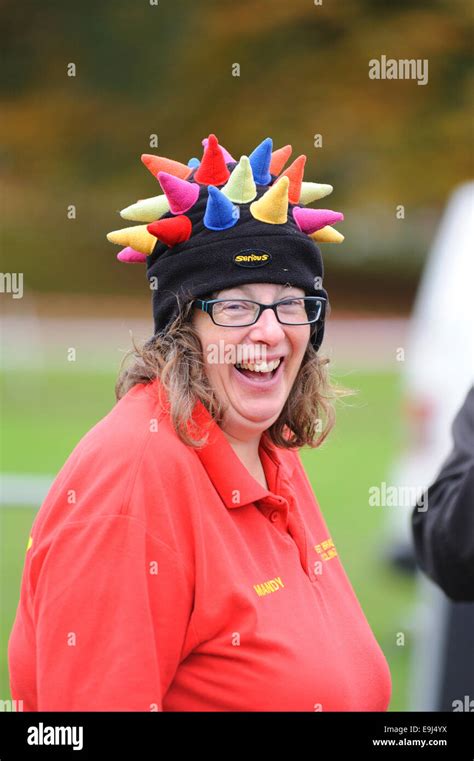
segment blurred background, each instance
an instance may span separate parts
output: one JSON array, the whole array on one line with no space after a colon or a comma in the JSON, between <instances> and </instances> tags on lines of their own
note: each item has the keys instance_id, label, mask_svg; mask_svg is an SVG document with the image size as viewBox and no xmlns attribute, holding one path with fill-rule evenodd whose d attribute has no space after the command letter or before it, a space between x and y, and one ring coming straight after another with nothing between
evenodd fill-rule
<instances>
[{"instance_id":1,"label":"blurred background","mask_svg":"<svg viewBox=\"0 0 474 761\"><path fill-rule=\"evenodd\" d=\"M161 193L160 185L140 162L140 153L153 153L185 162L202 154L201 140L212 131L233 156L247 155L268 135L276 148L291 142L294 156L307 154L305 179L334 185L334 193L319 204L345 213L343 245L322 244L332 312L321 354L329 355L334 379L358 392L338 408L337 427L321 449L303 452L303 460L340 555L366 615L390 664L393 682L391 710L432 709L422 691L415 696L414 658L423 629L419 587L410 555L407 509L369 506L368 490L385 482L423 486L435 472L449 443L449 423L474 375L471 363L458 366L464 343L446 344L436 401L428 395L430 358L424 357L425 385L414 384L414 336L425 330L423 345L436 353L436 343L418 294L431 261L468 240L464 223L472 212L472 5L466 0L359 0L355 2L299 0L184 1L122 0L21 2L3 0L1 12L4 27L2 81L2 273L23 273L23 296L17 299L5 286L0 298L2 323L2 426L0 699L9 698L6 646L17 604L25 549L33 518L51 482L80 437L113 407L115 377L133 336L140 341L152 333L150 298L143 267L117 263L117 248L105 240L106 232L128 225L117 212L134 201ZM427 60L429 81L369 79L369 60L382 58ZM472 297L465 295L456 316L467 346L473 343ZM443 319L471 272L464 256L450 294L444 294ZM446 394L451 402L433 446L433 421ZM446 214L457 217L440 243L440 224L448 225ZM426 300L438 302L444 274ZM453 269L448 254L442 273Z\"/></svg>"}]
</instances>

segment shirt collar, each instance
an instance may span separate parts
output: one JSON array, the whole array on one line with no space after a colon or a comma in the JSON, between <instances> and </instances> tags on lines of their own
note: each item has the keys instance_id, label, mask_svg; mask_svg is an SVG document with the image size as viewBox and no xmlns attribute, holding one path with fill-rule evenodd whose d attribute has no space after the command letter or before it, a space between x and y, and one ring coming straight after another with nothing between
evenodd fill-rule
<instances>
[{"instance_id":1,"label":"shirt collar","mask_svg":"<svg viewBox=\"0 0 474 761\"><path fill-rule=\"evenodd\" d=\"M259 452L269 488L265 489L249 472L239 458L220 427L213 419L204 405L199 400L192 415L197 424L204 423L209 433L208 441L204 446L196 450L197 454L213 484L227 508L238 507L261 500L267 500L277 493L280 486L284 483L288 484L290 480L295 467L293 458L283 459L283 452L272 443L266 433L262 435L259 447Z\"/></svg>"}]
</instances>

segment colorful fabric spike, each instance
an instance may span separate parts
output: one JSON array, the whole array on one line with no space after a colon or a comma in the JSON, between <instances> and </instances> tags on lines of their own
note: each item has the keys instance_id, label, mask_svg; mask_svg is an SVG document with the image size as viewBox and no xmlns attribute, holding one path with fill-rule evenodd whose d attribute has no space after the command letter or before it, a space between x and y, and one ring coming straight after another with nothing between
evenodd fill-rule
<instances>
[{"instance_id":1,"label":"colorful fabric spike","mask_svg":"<svg viewBox=\"0 0 474 761\"><path fill-rule=\"evenodd\" d=\"M188 166L180 162L150 154L142 154L141 159L144 164L156 179L158 172L163 171L173 175L181 179L185 180L189 178L193 170Z\"/></svg>"},{"instance_id":2,"label":"colorful fabric spike","mask_svg":"<svg viewBox=\"0 0 474 761\"><path fill-rule=\"evenodd\" d=\"M237 222L240 215L240 211L239 207L233 204L226 195L213 185L209 185L208 190L208 199L203 222L206 228L212 230L224 230L234 226Z\"/></svg>"},{"instance_id":3,"label":"colorful fabric spike","mask_svg":"<svg viewBox=\"0 0 474 761\"><path fill-rule=\"evenodd\" d=\"M235 163L236 161L232 156L226 149L223 145L219 145L219 147L223 155L225 163ZM208 143L208 138L204 138L202 141L202 145L205 149L206 148Z\"/></svg>"},{"instance_id":4,"label":"colorful fabric spike","mask_svg":"<svg viewBox=\"0 0 474 761\"><path fill-rule=\"evenodd\" d=\"M260 185L268 185L271 181L270 165L272 156L272 148L273 144L271 138L266 138L256 147L249 156L249 159L255 182Z\"/></svg>"},{"instance_id":5,"label":"colorful fabric spike","mask_svg":"<svg viewBox=\"0 0 474 761\"><path fill-rule=\"evenodd\" d=\"M195 172L193 178L195 182L208 185L223 185L229 178L230 172L226 165L225 159L215 135L211 134L208 139L200 165Z\"/></svg>"},{"instance_id":6,"label":"colorful fabric spike","mask_svg":"<svg viewBox=\"0 0 474 761\"><path fill-rule=\"evenodd\" d=\"M128 220L146 223L154 221L158 219L171 210L166 195L160 195L146 199L142 199L120 211L121 217Z\"/></svg>"},{"instance_id":7,"label":"colorful fabric spike","mask_svg":"<svg viewBox=\"0 0 474 761\"><path fill-rule=\"evenodd\" d=\"M147 256L141 252L137 251L130 247L126 247L117 254L117 259L122 262L129 263L142 263L146 262Z\"/></svg>"},{"instance_id":8,"label":"colorful fabric spike","mask_svg":"<svg viewBox=\"0 0 474 761\"><path fill-rule=\"evenodd\" d=\"M302 232L309 235L324 227L335 223L344 219L344 214L330 210L322 209L311 209L296 207L293 210L293 217L297 225Z\"/></svg>"},{"instance_id":9,"label":"colorful fabric spike","mask_svg":"<svg viewBox=\"0 0 474 761\"><path fill-rule=\"evenodd\" d=\"M276 183L284 176L288 177L290 182L288 193L290 203L295 204L299 203L300 196L306 160L306 155L301 155L292 162L292 164L277 178Z\"/></svg>"},{"instance_id":10,"label":"colorful fabric spike","mask_svg":"<svg viewBox=\"0 0 474 761\"><path fill-rule=\"evenodd\" d=\"M301 192L298 204L306 205L322 198L333 192L333 186L328 184L322 184L311 182L307 182L303 181L301 187Z\"/></svg>"},{"instance_id":11,"label":"colorful fabric spike","mask_svg":"<svg viewBox=\"0 0 474 761\"><path fill-rule=\"evenodd\" d=\"M190 238L192 230L192 224L190 218L184 215L174 217L156 221L147 226L148 232L170 247L185 242Z\"/></svg>"},{"instance_id":12,"label":"colorful fabric spike","mask_svg":"<svg viewBox=\"0 0 474 761\"><path fill-rule=\"evenodd\" d=\"M271 224L286 224L288 217L288 195L289 181L288 177L282 177L280 181L273 184L258 200L253 202L250 206L250 211L254 219Z\"/></svg>"},{"instance_id":13,"label":"colorful fabric spike","mask_svg":"<svg viewBox=\"0 0 474 761\"><path fill-rule=\"evenodd\" d=\"M342 243L344 240L344 236L332 227L330 226L326 226L308 236L316 242L331 243Z\"/></svg>"},{"instance_id":14,"label":"colorful fabric spike","mask_svg":"<svg viewBox=\"0 0 474 761\"><path fill-rule=\"evenodd\" d=\"M146 225L140 225L109 232L106 238L111 242L120 245L130 247L143 254L149 255L156 244L156 238L148 232Z\"/></svg>"},{"instance_id":15,"label":"colorful fabric spike","mask_svg":"<svg viewBox=\"0 0 474 761\"><path fill-rule=\"evenodd\" d=\"M157 176L161 186L169 202L170 210L173 214L181 214L189 210L196 202L199 195L199 185L178 178L164 171L160 171Z\"/></svg>"},{"instance_id":16,"label":"colorful fabric spike","mask_svg":"<svg viewBox=\"0 0 474 761\"><path fill-rule=\"evenodd\" d=\"M291 155L292 151L292 145L287 145L283 147L272 152L271 160L270 165L270 173L273 175L280 175L283 168L289 159Z\"/></svg>"},{"instance_id":17,"label":"colorful fabric spike","mask_svg":"<svg viewBox=\"0 0 474 761\"><path fill-rule=\"evenodd\" d=\"M248 156L242 156L239 162L233 170L228 181L221 191L227 198L236 203L247 203L255 199L257 194L257 190Z\"/></svg>"}]
</instances>

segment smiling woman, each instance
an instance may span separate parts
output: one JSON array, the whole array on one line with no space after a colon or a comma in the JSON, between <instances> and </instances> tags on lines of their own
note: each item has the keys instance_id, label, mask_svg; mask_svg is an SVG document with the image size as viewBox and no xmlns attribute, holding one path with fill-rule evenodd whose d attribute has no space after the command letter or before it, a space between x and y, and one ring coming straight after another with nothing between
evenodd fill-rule
<instances>
[{"instance_id":1,"label":"smiling woman","mask_svg":"<svg viewBox=\"0 0 474 761\"><path fill-rule=\"evenodd\" d=\"M333 400L349 392L330 385L326 360L320 356L328 296L322 285L324 271L318 242L340 241L343 237L329 226L343 214L303 206L328 194L332 187L303 181L304 155L283 172L291 146L274 151L269 137L238 162L210 134L201 162L186 164L146 155L144 159L165 193L126 208L121 215L147 223L109 234L111 240L127 247L117 255L122 262L145 262L153 295L154 335L141 347L135 346L116 384L117 404L78 444L60 472L35 519L25 561L19 606L8 646L12 697L23 699L25 710L152 711L386 711L390 696L389 668L356 598L300 460L298 448L321 445L334 423Z\"/></svg>"},{"instance_id":2,"label":"smiling woman","mask_svg":"<svg viewBox=\"0 0 474 761\"><path fill-rule=\"evenodd\" d=\"M207 312L196 309L196 303L190 300L180 310L178 316L166 332L155 336L142 347L137 346L125 359L125 363L133 358L134 362L120 374L116 389L118 400L136 384L147 382L152 378L159 377L166 394L170 417L181 440L189 446L202 446L207 438L202 428L193 428L192 414L198 401L205 406L213 420L220 426L237 455L251 473L265 486L266 481L258 452L261 436L264 432L275 445L284 448L307 446L317 447L324 441L334 424L335 416L332 400L348 395L351 391L331 385L327 368L329 360L319 356L309 340L311 324L282 324L271 310L265 310L257 321L248 326L216 325ZM287 305L289 296L304 296L303 290L287 286L258 283L211 293L202 304L223 298L232 310L244 295L259 301ZM243 363L235 361L238 356L245 356ZM289 318L285 308L283 319ZM220 310L218 320L224 319Z\"/></svg>"}]
</instances>

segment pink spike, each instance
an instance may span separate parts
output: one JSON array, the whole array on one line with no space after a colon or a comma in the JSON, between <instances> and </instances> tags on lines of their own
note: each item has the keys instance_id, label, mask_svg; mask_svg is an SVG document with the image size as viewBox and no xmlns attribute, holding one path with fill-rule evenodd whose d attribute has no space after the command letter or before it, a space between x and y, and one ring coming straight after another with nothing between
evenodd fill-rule
<instances>
[{"instance_id":1,"label":"pink spike","mask_svg":"<svg viewBox=\"0 0 474 761\"><path fill-rule=\"evenodd\" d=\"M117 255L117 259L122 262L129 263L141 263L146 262L147 258L145 254L137 251L130 247L126 247L120 251Z\"/></svg>"},{"instance_id":2,"label":"pink spike","mask_svg":"<svg viewBox=\"0 0 474 761\"><path fill-rule=\"evenodd\" d=\"M293 209L293 217L297 225L302 232L309 235L328 225L332 225L337 222L344 220L344 214L326 209L311 209L295 206Z\"/></svg>"},{"instance_id":3,"label":"pink spike","mask_svg":"<svg viewBox=\"0 0 474 761\"><path fill-rule=\"evenodd\" d=\"M224 158L225 163L236 163L236 161L226 149L225 147L219 144L219 148L220 148ZM204 148L206 148L208 143L208 138L204 138L201 142Z\"/></svg>"},{"instance_id":4,"label":"pink spike","mask_svg":"<svg viewBox=\"0 0 474 761\"><path fill-rule=\"evenodd\" d=\"M159 171L157 177L170 205L170 211L174 214L181 214L189 210L196 202L199 196L199 184L193 183L178 178L164 171Z\"/></svg>"}]
</instances>

